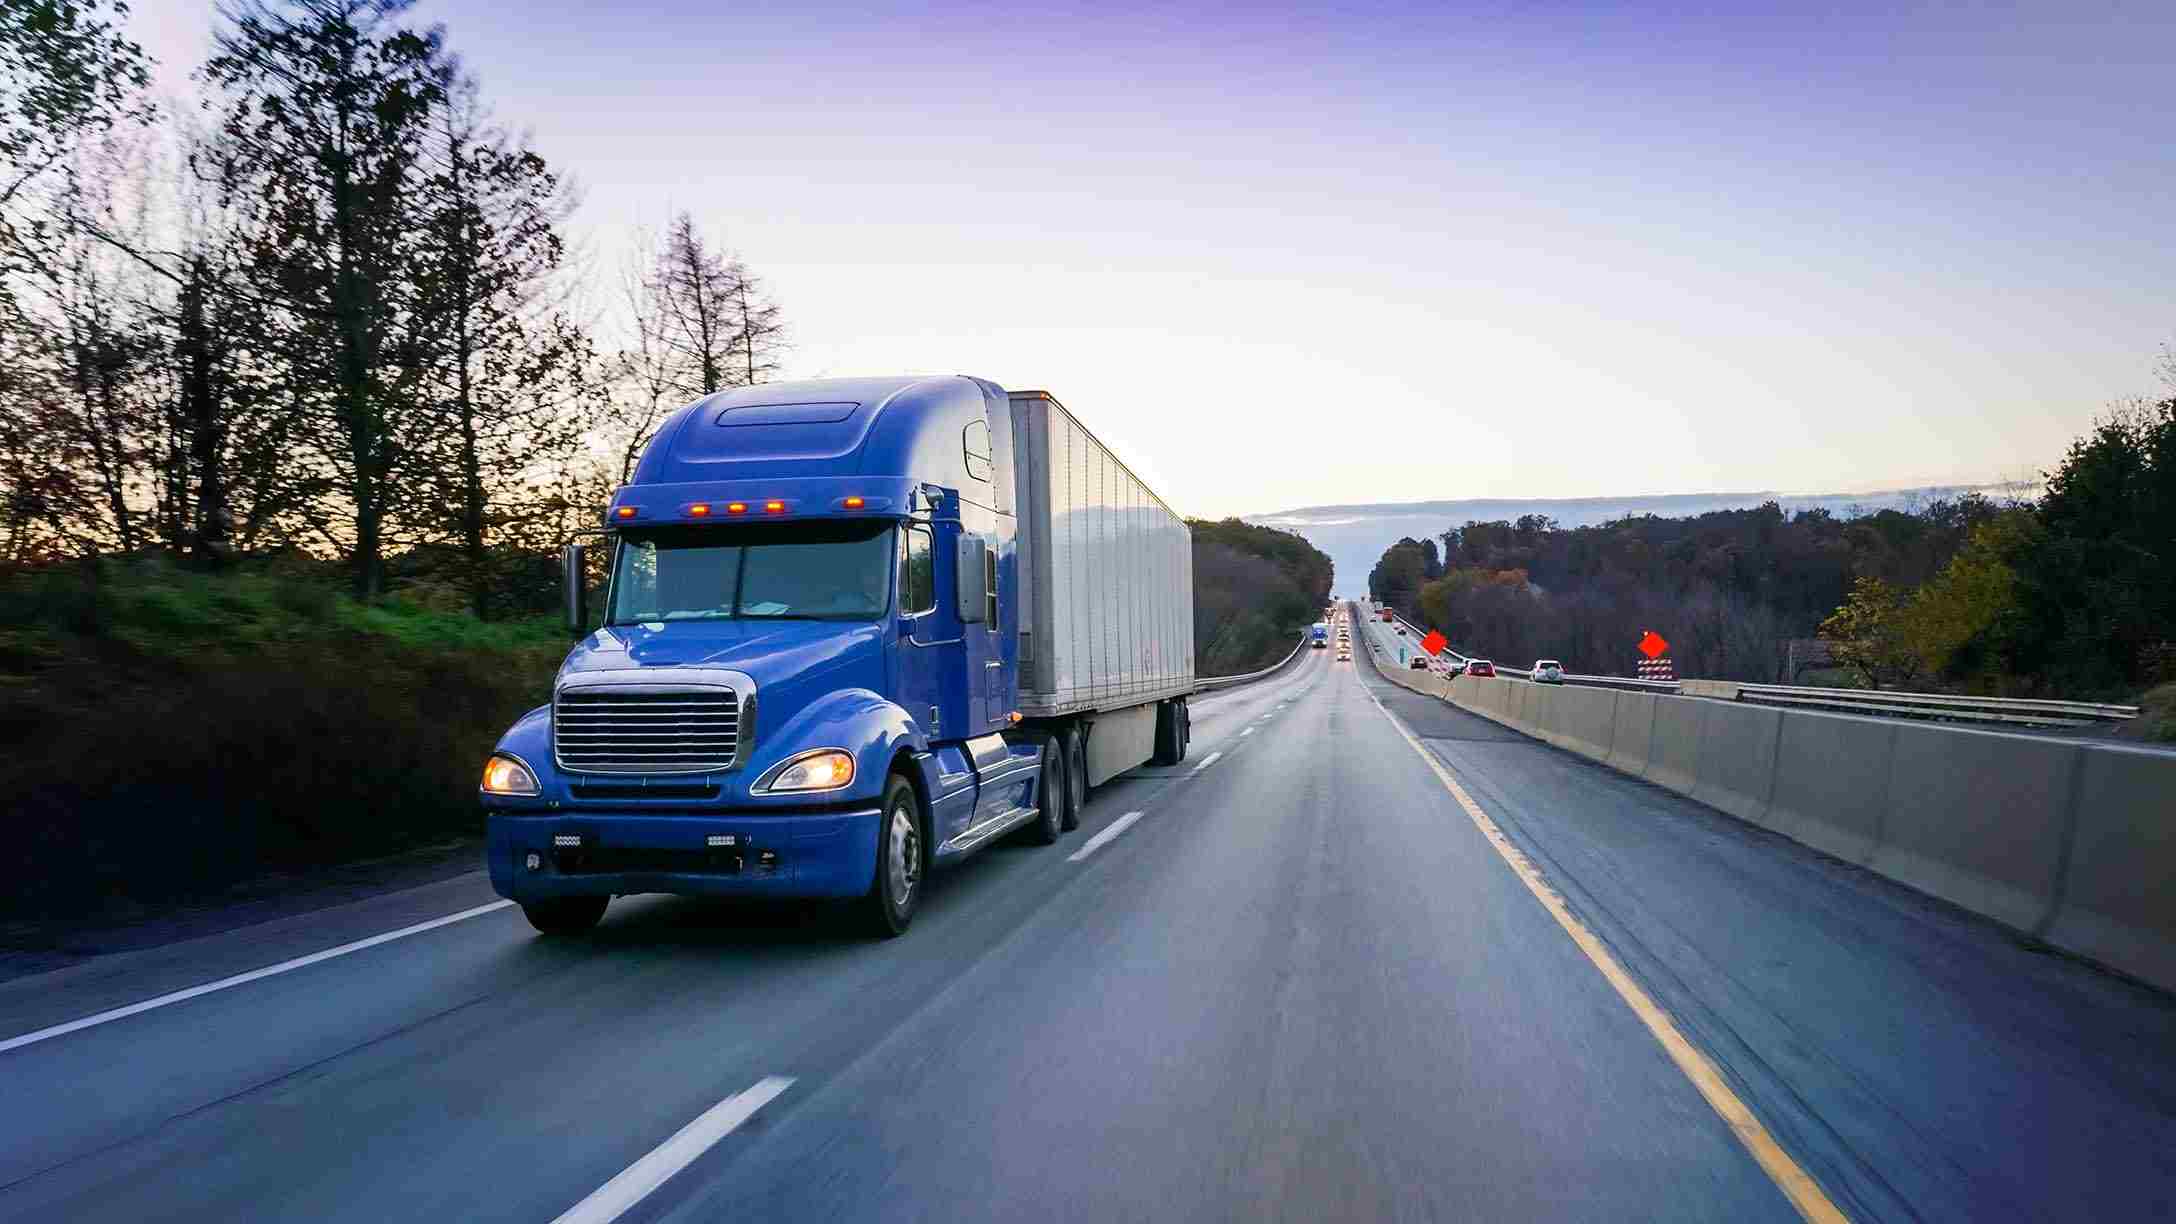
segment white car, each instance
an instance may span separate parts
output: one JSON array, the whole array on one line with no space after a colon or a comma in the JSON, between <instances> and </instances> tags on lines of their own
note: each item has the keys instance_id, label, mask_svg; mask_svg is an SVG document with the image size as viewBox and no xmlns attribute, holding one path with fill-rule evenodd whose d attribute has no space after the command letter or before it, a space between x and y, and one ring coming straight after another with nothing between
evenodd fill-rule
<instances>
[{"instance_id":1,"label":"white car","mask_svg":"<svg viewBox=\"0 0 2176 1224\"><path fill-rule=\"evenodd\" d=\"M1530 681L1536 683L1562 684L1563 680L1563 671L1561 663L1555 660L1544 659L1536 661L1530 671Z\"/></svg>"}]
</instances>

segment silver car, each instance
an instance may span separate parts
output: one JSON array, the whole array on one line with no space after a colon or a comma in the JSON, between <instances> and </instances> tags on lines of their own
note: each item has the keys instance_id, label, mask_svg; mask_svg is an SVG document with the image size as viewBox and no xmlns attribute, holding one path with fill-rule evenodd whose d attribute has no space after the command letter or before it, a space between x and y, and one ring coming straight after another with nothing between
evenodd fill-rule
<instances>
[{"instance_id":1,"label":"silver car","mask_svg":"<svg viewBox=\"0 0 2176 1224\"><path fill-rule=\"evenodd\" d=\"M1550 659L1543 659L1535 662L1530 671L1530 680L1534 683L1562 684L1563 680L1563 670L1560 662Z\"/></svg>"}]
</instances>

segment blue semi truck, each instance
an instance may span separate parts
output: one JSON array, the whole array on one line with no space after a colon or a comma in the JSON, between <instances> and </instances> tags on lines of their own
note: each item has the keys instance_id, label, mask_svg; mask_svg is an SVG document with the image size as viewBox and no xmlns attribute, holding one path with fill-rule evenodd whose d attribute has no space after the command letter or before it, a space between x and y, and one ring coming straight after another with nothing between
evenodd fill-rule
<instances>
[{"instance_id":1,"label":"blue semi truck","mask_svg":"<svg viewBox=\"0 0 2176 1224\"><path fill-rule=\"evenodd\" d=\"M1176 764L1185 757L1194 684L1191 543L1187 526L1049 394L953 375L776 383L718 393L678 410L659 427L592 538L569 544L563 559L568 624L580 636L557 673L550 702L521 717L487 760L481 785L491 882L547 935L591 928L614 896L642 893L851 898L872 931L893 936L907 929L933 867L1014 834L1045 846L1076 826L1089 787L1143 763ZM592 617L587 575L602 548L602 615Z\"/></svg>"}]
</instances>

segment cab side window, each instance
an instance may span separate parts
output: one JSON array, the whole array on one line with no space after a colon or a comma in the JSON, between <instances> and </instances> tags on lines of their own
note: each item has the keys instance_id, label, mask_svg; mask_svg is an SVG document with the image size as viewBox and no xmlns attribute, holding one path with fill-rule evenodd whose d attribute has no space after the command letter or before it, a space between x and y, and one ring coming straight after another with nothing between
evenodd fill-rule
<instances>
[{"instance_id":1,"label":"cab side window","mask_svg":"<svg viewBox=\"0 0 2176 1224\"><path fill-rule=\"evenodd\" d=\"M963 429L963 457L967 474L970 478L979 482L989 482L992 478L992 450L990 430L987 422L979 420L971 423Z\"/></svg>"},{"instance_id":2,"label":"cab side window","mask_svg":"<svg viewBox=\"0 0 2176 1224\"><path fill-rule=\"evenodd\" d=\"M909 615L928 611L935 607L934 548L931 532L927 526L911 525L901 529L900 538L898 590L900 614Z\"/></svg>"}]
</instances>

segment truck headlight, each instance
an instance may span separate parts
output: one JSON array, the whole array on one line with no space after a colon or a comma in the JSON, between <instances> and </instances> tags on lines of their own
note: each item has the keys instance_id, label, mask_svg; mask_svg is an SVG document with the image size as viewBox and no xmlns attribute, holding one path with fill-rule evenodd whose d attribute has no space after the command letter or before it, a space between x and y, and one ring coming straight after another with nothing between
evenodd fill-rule
<instances>
[{"instance_id":1,"label":"truck headlight","mask_svg":"<svg viewBox=\"0 0 2176 1224\"><path fill-rule=\"evenodd\" d=\"M510 755L494 754L487 760L479 789L487 794L518 796L534 796L540 794L541 788L536 775L525 763Z\"/></svg>"},{"instance_id":2,"label":"truck headlight","mask_svg":"<svg viewBox=\"0 0 2176 1224\"><path fill-rule=\"evenodd\" d=\"M855 764L851 753L835 748L810 751L795 756L767 771L751 790L756 794L837 790L850 785L855 778Z\"/></svg>"}]
</instances>

